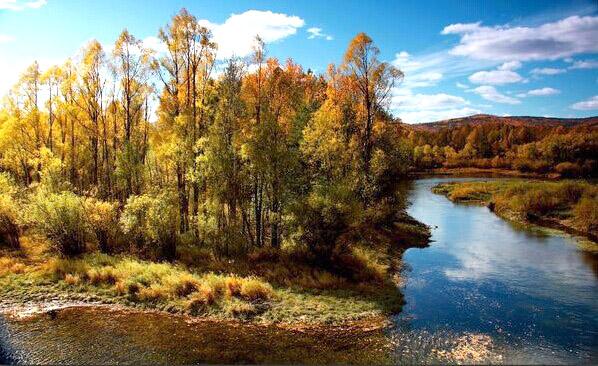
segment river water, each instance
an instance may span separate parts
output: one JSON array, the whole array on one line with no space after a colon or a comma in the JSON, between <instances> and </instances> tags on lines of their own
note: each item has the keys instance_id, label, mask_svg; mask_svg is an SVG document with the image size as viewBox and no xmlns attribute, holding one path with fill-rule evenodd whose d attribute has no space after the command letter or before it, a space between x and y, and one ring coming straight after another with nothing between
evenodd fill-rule
<instances>
[{"instance_id":1,"label":"river water","mask_svg":"<svg viewBox=\"0 0 598 366\"><path fill-rule=\"evenodd\" d=\"M406 363L456 362L529 363L598 363L598 261L596 257L578 250L574 238L518 226L501 219L484 207L454 204L443 196L433 194L430 189L439 182L461 180L454 178L431 178L414 181L409 192L409 214L432 227L432 242L428 248L407 250L404 255L406 282L399 290L406 296L403 311L393 317L393 326L384 331L361 332L348 328L290 330L230 322L193 321L186 317L163 314L88 307L66 309L21 320L0 317L0 362L39 363L85 363L89 364L116 363L185 363L210 362L233 363Z\"/></svg>"},{"instance_id":2,"label":"river water","mask_svg":"<svg viewBox=\"0 0 598 366\"><path fill-rule=\"evenodd\" d=\"M415 181L410 196L409 214L432 228L432 243L425 249L412 248L406 251L403 258L407 266L406 274L407 282L403 289L406 302L402 312L395 317L398 333L427 338L433 343L440 335L470 333L483 334L491 337L504 363L598 363L598 257L578 250L572 237L524 227L503 220L485 207L453 203L443 196L432 193L431 188L440 182L465 180L469 178L432 178Z\"/></svg>"}]
</instances>

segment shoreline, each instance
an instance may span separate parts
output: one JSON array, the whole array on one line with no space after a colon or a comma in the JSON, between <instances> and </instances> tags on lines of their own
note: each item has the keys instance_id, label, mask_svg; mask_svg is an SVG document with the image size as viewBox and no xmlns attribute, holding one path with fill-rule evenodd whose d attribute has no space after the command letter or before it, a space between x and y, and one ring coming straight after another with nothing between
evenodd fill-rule
<instances>
[{"instance_id":1,"label":"shoreline","mask_svg":"<svg viewBox=\"0 0 598 366\"><path fill-rule=\"evenodd\" d=\"M570 219L559 219L543 215L539 215L526 212L517 212L510 209L497 210L493 195L497 192L473 191L462 197L451 197L451 193L453 189L463 184L458 182L449 182L440 184L432 188L433 193L442 195L452 202L462 204L471 204L486 207L496 215L501 218L519 225L534 226L543 229L553 230L565 235L571 236L577 239L577 245L581 250L595 254L598 254L598 236L590 231L583 231L573 226ZM483 181L479 181L474 183L483 183Z\"/></svg>"},{"instance_id":2,"label":"shoreline","mask_svg":"<svg viewBox=\"0 0 598 366\"><path fill-rule=\"evenodd\" d=\"M271 275L260 270L275 262L278 267L290 265L284 257L273 262L258 259L248 271L243 263L230 264L219 270L213 268L190 265L181 262L157 264L125 256L87 255L69 260L60 259L45 252L32 254L32 249L40 244L34 237L23 237L21 252L0 251L0 260L7 265L4 274L0 273L0 313L16 313L22 315L49 312L76 306L97 306L140 311L152 311L183 316L199 320L224 321L237 321L241 324L276 325L285 329L308 329L314 327L355 327L365 329L380 329L388 325L390 316L398 312L404 303L400 289L403 252L410 247L425 247L429 239L428 227L420 223L404 218L383 229L370 228L366 236L377 243L368 249L372 254L365 254L362 243L356 242L357 254L371 256L364 262L373 268L361 270L367 277L350 279L296 262L288 277L276 281L277 272ZM158 298L142 298L136 293L119 292L118 283L127 283L143 273L129 275L129 280L117 271L132 265L144 268L150 276L163 276L164 266L187 278L194 276L199 287L195 291L203 291L201 283L214 280L223 284L232 276L241 280L254 278L271 287L273 297L255 300L236 295L226 295L227 285L222 289L211 288L217 298L196 311L186 304L193 299L194 291L187 295L164 295ZM153 290L153 284L140 285L142 289ZM377 277L367 278L378 271ZM225 295L218 295L219 291L225 291ZM159 277L157 285L164 279ZM69 282L76 277L77 282ZM244 307L251 308L246 313Z\"/></svg>"},{"instance_id":3,"label":"shoreline","mask_svg":"<svg viewBox=\"0 0 598 366\"><path fill-rule=\"evenodd\" d=\"M415 178L419 178L429 176L441 176L470 177L481 177L514 178L524 178L537 179L554 180L563 179L560 175L555 173L547 174L534 173L532 172L527 173L514 170L489 168L491 169L469 167L467 168L436 168L425 170L415 171L411 173Z\"/></svg>"}]
</instances>

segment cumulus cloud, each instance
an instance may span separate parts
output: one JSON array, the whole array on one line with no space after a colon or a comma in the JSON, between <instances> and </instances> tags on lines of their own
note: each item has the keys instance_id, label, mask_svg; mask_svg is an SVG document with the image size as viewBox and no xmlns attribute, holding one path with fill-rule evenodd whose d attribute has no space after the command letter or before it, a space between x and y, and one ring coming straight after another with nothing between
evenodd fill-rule
<instances>
[{"instance_id":1,"label":"cumulus cloud","mask_svg":"<svg viewBox=\"0 0 598 366\"><path fill-rule=\"evenodd\" d=\"M323 38L329 41L333 40L334 38L330 35L323 33L323 32L322 28L315 27L307 28L307 32L311 35L308 36L308 40L309 39Z\"/></svg>"},{"instance_id":2,"label":"cumulus cloud","mask_svg":"<svg viewBox=\"0 0 598 366\"><path fill-rule=\"evenodd\" d=\"M154 51L159 54L163 54L168 52L168 49L165 43L161 41L158 37L153 36L149 36L142 40L143 46L143 47L151 49Z\"/></svg>"},{"instance_id":3,"label":"cumulus cloud","mask_svg":"<svg viewBox=\"0 0 598 366\"><path fill-rule=\"evenodd\" d=\"M482 113L480 110L469 107L463 107L463 108L439 110L408 111L397 112L397 115L403 122L412 124L415 123L431 122L436 121L469 116Z\"/></svg>"},{"instance_id":4,"label":"cumulus cloud","mask_svg":"<svg viewBox=\"0 0 598 366\"><path fill-rule=\"evenodd\" d=\"M498 103L507 104L521 104L520 100L510 97L499 92L495 87L487 85L483 85L471 90L483 98L490 101Z\"/></svg>"},{"instance_id":5,"label":"cumulus cloud","mask_svg":"<svg viewBox=\"0 0 598 366\"><path fill-rule=\"evenodd\" d=\"M546 96L558 94L560 93L560 90L549 87L543 87L545 88L540 88L531 90L525 93L522 93L517 95L518 97L535 96Z\"/></svg>"},{"instance_id":6,"label":"cumulus cloud","mask_svg":"<svg viewBox=\"0 0 598 366\"><path fill-rule=\"evenodd\" d=\"M598 110L598 95L596 95L586 100L578 102L570 106L572 109L579 110Z\"/></svg>"},{"instance_id":7,"label":"cumulus cloud","mask_svg":"<svg viewBox=\"0 0 598 366\"><path fill-rule=\"evenodd\" d=\"M598 60L582 60L578 61L575 61L572 66L568 67L571 69L591 69L598 68Z\"/></svg>"},{"instance_id":8,"label":"cumulus cloud","mask_svg":"<svg viewBox=\"0 0 598 366\"><path fill-rule=\"evenodd\" d=\"M521 68L522 65L521 62L517 61L510 61L503 63L500 67L499 65L498 70L515 70Z\"/></svg>"},{"instance_id":9,"label":"cumulus cloud","mask_svg":"<svg viewBox=\"0 0 598 366\"><path fill-rule=\"evenodd\" d=\"M240 14L232 14L224 23L220 24L213 23L207 20L200 20L200 23L210 29L218 46L218 59L224 59L233 56L243 57L251 54L255 38L258 34L265 43L272 43L296 34L298 29L304 26L305 22L302 18L281 13L276 13L268 11L249 10Z\"/></svg>"},{"instance_id":10,"label":"cumulus cloud","mask_svg":"<svg viewBox=\"0 0 598 366\"><path fill-rule=\"evenodd\" d=\"M565 69L557 68L534 68L531 72L532 75L537 75L535 76L542 75L555 75L565 73L566 71Z\"/></svg>"},{"instance_id":11,"label":"cumulus cloud","mask_svg":"<svg viewBox=\"0 0 598 366\"><path fill-rule=\"evenodd\" d=\"M469 104L464 98L443 93L437 94L417 94L395 95L392 100L392 107L396 109L420 109L435 110Z\"/></svg>"},{"instance_id":12,"label":"cumulus cloud","mask_svg":"<svg viewBox=\"0 0 598 366\"><path fill-rule=\"evenodd\" d=\"M517 61L511 61L503 64L495 70L487 71L479 71L469 76L469 81L475 84L500 85L511 83L515 83L524 81L523 77L513 70L521 67L521 63Z\"/></svg>"},{"instance_id":13,"label":"cumulus cloud","mask_svg":"<svg viewBox=\"0 0 598 366\"><path fill-rule=\"evenodd\" d=\"M452 24L445 27L441 33L445 35L454 34L460 36L460 43L451 50L451 54L484 60L501 60L505 61L518 60L522 61L554 59L569 57L576 54L598 52L598 16L573 16L554 22L546 23L536 27L512 26L507 25L495 26L483 26L480 22L464 24Z\"/></svg>"},{"instance_id":14,"label":"cumulus cloud","mask_svg":"<svg viewBox=\"0 0 598 366\"><path fill-rule=\"evenodd\" d=\"M477 109L471 108L468 101L462 97L443 93L433 94L414 94L407 90L406 92L395 94L391 103L391 110L406 123L418 123L466 116L482 112Z\"/></svg>"},{"instance_id":15,"label":"cumulus cloud","mask_svg":"<svg viewBox=\"0 0 598 366\"><path fill-rule=\"evenodd\" d=\"M27 9L36 9L41 7L47 4L47 0L31 0L27 1L11 0L0 0L0 9L6 10L10 10L19 11Z\"/></svg>"}]
</instances>

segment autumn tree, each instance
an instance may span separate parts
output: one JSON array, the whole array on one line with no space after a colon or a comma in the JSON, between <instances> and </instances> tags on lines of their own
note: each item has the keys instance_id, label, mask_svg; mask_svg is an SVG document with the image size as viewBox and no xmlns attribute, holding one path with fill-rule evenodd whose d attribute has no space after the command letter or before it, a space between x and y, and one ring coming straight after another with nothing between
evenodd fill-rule
<instances>
[{"instance_id":1,"label":"autumn tree","mask_svg":"<svg viewBox=\"0 0 598 366\"><path fill-rule=\"evenodd\" d=\"M378 59L380 51L375 45L372 39L366 33L359 33L350 43L344 57L343 68L349 79L357 99L357 116L363 123L361 130L364 184L368 185L371 180L370 174L373 145L373 128L376 116L386 108L395 84L402 79L403 73L393 66Z\"/></svg>"}]
</instances>

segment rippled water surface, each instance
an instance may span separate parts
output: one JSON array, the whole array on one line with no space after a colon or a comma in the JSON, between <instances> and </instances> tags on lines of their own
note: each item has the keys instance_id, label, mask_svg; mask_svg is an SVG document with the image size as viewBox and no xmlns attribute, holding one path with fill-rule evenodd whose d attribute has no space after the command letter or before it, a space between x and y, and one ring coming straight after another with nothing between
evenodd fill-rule
<instances>
[{"instance_id":1,"label":"rippled water surface","mask_svg":"<svg viewBox=\"0 0 598 366\"><path fill-rule=\"evenodd\" d=\"M520 227L501 219L484 207L452 203L443 196L431 193L431 188L440 182L460 180L452 178L420 179L414 183L410 197L411 205L408 211L416 219L431 226L433 243L426 249L411 248L405 254L407 282L403 290L406 302L403 312L396 317L399 331L428 334L473 332L490 335L501 349L506 362L545 363L598 363L598 262L596 256L578 250L573 238Z\"/></svg>"}]
</instances>

